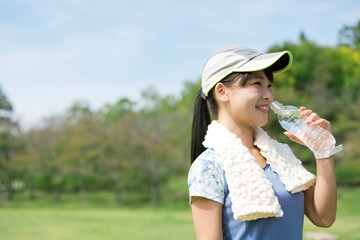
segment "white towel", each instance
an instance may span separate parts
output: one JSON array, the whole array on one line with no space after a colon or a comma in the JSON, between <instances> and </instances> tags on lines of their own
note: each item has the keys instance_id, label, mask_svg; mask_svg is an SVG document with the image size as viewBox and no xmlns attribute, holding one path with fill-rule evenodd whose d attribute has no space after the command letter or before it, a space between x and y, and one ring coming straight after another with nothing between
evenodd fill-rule
<instances>
[{"instance_id":1,"label":"white towel","mask_svg":"<svg viewBox=\"0 0 360 240\"><path fill-rule=\"evenodd\" d=\"M259 218L276 217L281 217L283 214L281 207L273 190L271 182L267 179L263 170L249 151L242 143L240 139L217 121L213 121L208 128L207 134L203 143L204 147L214 149L224 167L226 180L228 184L230 197L232 201L232 209L234 213L234 218L241 221L254 220ZM254 127L254 133L255 139L254 144L259 148L261 153L270 165L274 172L276 172L287 190L293 194L307 189L315 183L316 177L304 168L300 160L296 158L288 146L270 138L266 132L260 127Z\"/></svg>"}]
</instances>

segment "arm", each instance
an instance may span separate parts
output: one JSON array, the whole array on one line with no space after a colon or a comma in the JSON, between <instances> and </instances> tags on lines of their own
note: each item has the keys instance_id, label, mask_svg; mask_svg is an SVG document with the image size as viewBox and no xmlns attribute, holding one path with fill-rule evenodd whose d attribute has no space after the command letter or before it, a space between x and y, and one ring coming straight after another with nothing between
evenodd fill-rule
<instances>
[{"instance_id":1,"label":"arm","mask_svg":"<svg viewBox=\"0 0 360 240\"><path fill-rule=\"evenodd\" d=\"M330 227L334 223L336 215L337 200L336 181L334 171L334 164L332 158L327 158L325 159L317 159L317 178L315 186L305 191L305 213L310 220L317 226L322 227Z\"/></svg>"},{"instance_id":2,"label":"arm","mask_svg":"<svg viewBox=\"0 0 360 240\"><path fill-rule=\"evenodd\" d=\"M222 240L222 207L223 205L217 202L201 197L193 197L192 200L191 206L193 219L197 240Z\"/></svg>"},{"instance_id":3,"label":"arm","mask_svg":"<svg viewBox=\"0 0 360 240\"><path fill-rule=\"evenodd\" d=\"M305 197L304 201L305 207L305 213L312 223L313 222L316 226L323 227L330 227L334 223L336 215L337 202L337 198L336 181L334 170L334 163L332 158L316 159L317 175L316 185L305 191ZM320 126L326 129L331 132L331 124L327 120L320 118L317 114L312 112L311 110L307 110L304 106L300 108L302 116L308 116L308 123L312 123ZM301 141L289 132L284 133L293 141L304 145Z\"/></svg>"}]
</instances>

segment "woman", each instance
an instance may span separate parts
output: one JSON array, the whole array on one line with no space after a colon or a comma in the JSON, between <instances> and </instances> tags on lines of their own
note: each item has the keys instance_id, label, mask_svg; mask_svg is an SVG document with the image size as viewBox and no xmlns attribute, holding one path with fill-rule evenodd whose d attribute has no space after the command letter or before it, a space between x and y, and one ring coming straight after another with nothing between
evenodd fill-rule
<instances>
[{"instance_id":1,"label":"woman","mask_svg":"<svg viewBox=\"0 0 360 240\"><path fill-rule=\"evenodd\" d=\"M271 87L273 80L273 73L284 71L292 64L292 55L288 51L264 54L245 47L225 47L211 56L204 67L202 78L202 86L195 103L192 135L191 166L188 178L190 201L197 239L302 239L303 218L305 214L316 226L325 227L331 226L335 220L337 199L333 160L329 155L322 159L316 159L317 169L316 177L305 169L287 145L279 143L271 138L260 128L267 123L269 108L274 99ZM302 106L301 115L308 117L308 122L322 127L330 131L330 123L310 110ZM284 133L293 141L304 144L289 132ZM216 120L211 122L208 106Z\"/></svg>"}]
</instances>

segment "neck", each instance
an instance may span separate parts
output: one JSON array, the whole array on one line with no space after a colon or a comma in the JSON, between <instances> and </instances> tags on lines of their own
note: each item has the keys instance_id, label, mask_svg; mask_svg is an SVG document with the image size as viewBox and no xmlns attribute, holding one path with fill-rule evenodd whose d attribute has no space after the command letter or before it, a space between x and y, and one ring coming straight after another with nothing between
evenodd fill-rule
<instances>
[{"instance_id":1,"label":"neck","mask_svg":"<svg viewBox=\"0 0 360 240\"><path fill-rule=\"evenodd\" d=\"M250 127L240 126L230 119L219 118L218 121L221 124L227 128L230 132L234 133L237 137L241 139L242 144L249 149L253 148L254 146L254 132L253 127Z\"/></svg>"}]
</instances>

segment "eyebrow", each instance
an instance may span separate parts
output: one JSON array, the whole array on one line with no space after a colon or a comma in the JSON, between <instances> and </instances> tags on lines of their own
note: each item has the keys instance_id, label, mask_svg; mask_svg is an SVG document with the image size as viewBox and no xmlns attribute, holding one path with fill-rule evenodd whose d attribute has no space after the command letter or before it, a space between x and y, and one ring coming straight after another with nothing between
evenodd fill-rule
<instances>
[{"instance_id":1,"label":"eyebrow","mask_svg":"<svg viewBox=\"0 0 360 240\"><path fill-rule=\"evenodd\" d=\"M271 84L274 83L267 78L267 77L260 74L254 73L256 74L250 74L250 76L248 80L249 81L255 79L262 81L266 81Z\"/></svg>"},{"instance_id":2,"label":"eyebrow","mask_svg":"<svg viewBox=\"0 0 360 240\"><path fill-rule=\"evenodd\" d=\"M250 74L249 80L254 78L265 79L266 81L267 78L262 75L258 74Z\"/></svg>"}]
</instances>

